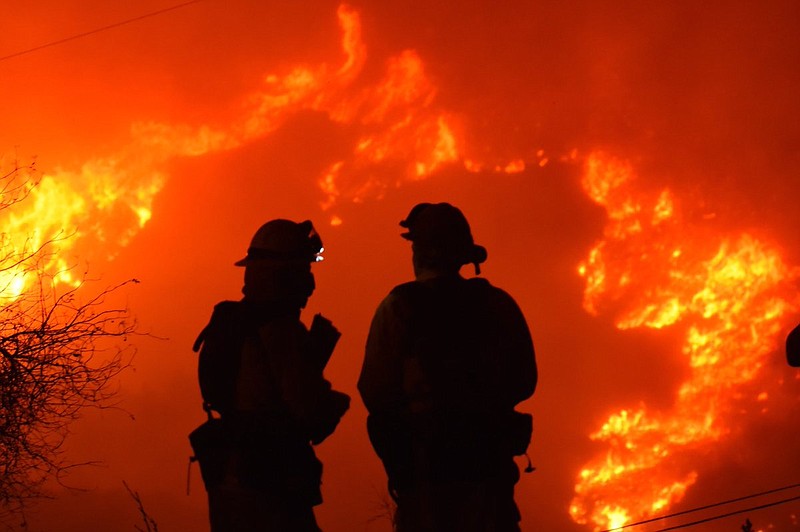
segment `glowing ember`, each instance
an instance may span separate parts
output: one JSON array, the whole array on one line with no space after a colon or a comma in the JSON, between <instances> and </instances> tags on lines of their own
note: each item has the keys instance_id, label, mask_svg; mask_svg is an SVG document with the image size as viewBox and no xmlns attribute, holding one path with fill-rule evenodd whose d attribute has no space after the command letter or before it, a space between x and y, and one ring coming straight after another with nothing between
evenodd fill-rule
<instances>
[{"instance_id":1,"label":"glowing ember","mask_svg":"<svg viewBox=\"0 0 800 532\"><path fill-rule=\"evenodd\" d=\"M672 410L655 412L643 405L614 414L590 438L606 446L579 473L570 512L575 522L592 524L597 528L614 528L660 514L680 500L699 477L695 467L697 453L734 432L730 414L745 392L752 394L743 400L754 403L766 401L766 392L756 387L767 356L775 351L794 303L784 298L798 274L783 263L779 249L747 234L719 239L683 221L679 205L669 190L652 193L635 188L636 176L630 164L596 152L587 159L582 184L587 194L606 209L608 218L603 240L596 244L578 270L585 279L584 306L589 313L613 310L618 328L682 326L686 330L682 352L690 369L685 381L679 385Z\"/></svg>"}]
</instances>

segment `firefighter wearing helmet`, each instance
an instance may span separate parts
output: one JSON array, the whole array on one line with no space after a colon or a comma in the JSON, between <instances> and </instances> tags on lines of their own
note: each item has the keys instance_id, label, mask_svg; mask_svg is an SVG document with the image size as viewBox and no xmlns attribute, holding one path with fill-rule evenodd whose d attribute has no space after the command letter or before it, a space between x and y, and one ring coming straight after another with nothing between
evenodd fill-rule
<instances>
[{"instance_id":1,"label":"firefighter wearing helmet","mask_svg":"<svg viewBox=\"0 0 800 532\"><path fill-rule=\"evenodd\" d=\"M370 328L358 388L368 412L368 435L387 472L390 493L397 503L396 524L398 532L447 531L518 531L521 517L514 501L514 487L520 476L513 456L526 454L532 428L532 418L515 410L516 405L533 395L538 379L534 350L526 320L512 297L480 277L466 279L460 275L461 266L473 264L477 276L488 255L485 248L474 243L470 227L461 210L447 203L416 205L400 225L408 231L400 235L411 242L415 280L395 287L378 306Z\"/></svg>"},{"instance_id":2,"label":"firefighter wearing helmet","mask_svg":"<svg viewBox=\"0 0 800 532\"><path fill-rule=\"evenodd\" d=\"M310 265L318 260L322 251L322 242L310 221L296 222L277 218L261 226L253 237L245 257L234 264L244 267L243 299L236 301L224 301L216 305L209 323L200 334L193 348L199 353L198 375L203 403L208 419L189 436L207 489L212 532L266 530L307 532L319 530L312 508L322 502L320 490L322 467L312 447L330 435L349 406L349 396L333 390L323 375L324 368L340 335L331 322L317 314L309 330L300 319L301 310L316 287Z\"/></svg>"}]
</instances>

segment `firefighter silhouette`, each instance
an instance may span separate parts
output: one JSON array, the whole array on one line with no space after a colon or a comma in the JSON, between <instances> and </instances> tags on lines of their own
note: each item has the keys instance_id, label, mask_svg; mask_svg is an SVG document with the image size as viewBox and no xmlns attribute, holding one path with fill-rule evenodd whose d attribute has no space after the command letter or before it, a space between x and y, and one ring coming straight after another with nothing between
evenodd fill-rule
<instances>
[{"instance_id":1,"label":"firefighter silhouette","mask_svg":"<svg viewBox=\"0 0 800 532\"><path fill-rule=\"evenodd\" d=\"M525 318L510 295L481 278L463 278L460 273L461 266L473 263L476 275L487 256L486 249L474 243L469 224L460 210L447 203L416 205L400 225L408 230L400 236L412 242L412 262L416 280L396 286L380 304L371 323L358 388L368 411L368 431L370 439L387 472L389 491L398 506L394 517L398 532L422 532L519 531L520 514L514 500L514 488L520 474L513 456L525 454L531 436L532 417L514 410L517 404L533 395L538 378L533 345Z\"/></svg>"},{"instance_id":2,"label":"firefighter silhouette","mask_svg":"<svg viewBox=\"0 0 800 532\"><path fill-rule=\"evenodd\" d=\"M798 325L790 332L786 340L786 349L787 361L790 366L796 367L800 367L800 325Z\"/></svg>"},{"instance_id":3,"label":"firefighter silhouette","mask_svg":"<svg viewBox=\"0 0 800 532\"><path fill-rule=\"evenodd\" d=\"M312 447L330 435L349 406L349 397L333 390L322 374L340 334L328 320L317 314L309 329L300 320L300 313L316 287L310 267L322 251L322 242L309 221L299 223L278 219L264 224L254 235L246 257L235 264L244 267L243 298L239 301L224 301L216 305L209 323L200 334L193 348L199 355L199 382L208 420L189 436L208 494L211 528L213 532L250 531L319 531L312 507L322 502L320 487L322 467Z\"/></svg>"}]
</instances>

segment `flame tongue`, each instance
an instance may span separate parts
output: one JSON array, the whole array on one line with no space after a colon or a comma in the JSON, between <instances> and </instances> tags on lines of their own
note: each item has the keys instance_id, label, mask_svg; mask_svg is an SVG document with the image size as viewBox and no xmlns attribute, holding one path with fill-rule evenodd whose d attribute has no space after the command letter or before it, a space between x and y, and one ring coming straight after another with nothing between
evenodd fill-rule
<instances>
[{"instance_id":1,"label":"flame tongue","mask_svg":"<svg viewBox=\"0 0 800 532\"><path fill-rule=\"evenodd\" d=\"M140 162L133 163L121 154L113 157L95 159L84 164L79 172L59 170L44 174L36 183L34 176L21 170L17 174L16 179L26 180L30 187L29 195L23 202L6 204L0 218L0 232L3 236L4 250L16 258L13 265L4 270L3 297L16 298L30 288L36 277L28 274L34 270L52 275L54 282L77 286L82 280L74 271L78 257L96 258L100 249L106 254L100 259L111 259L150 218L152 200L163 184L163 175L155 169L168 155L150 150L140 157Z\"/></svg>"},{"instance_id":2,"label":"flame tongue","mask_svg":"<svg viewBox=\"0 0 800 532\"><path fill-rule=\"evenodd\" d=\"M373 83L358 81L366 60L366 48L362 42L360 16L353 8L343 3L336 12L342 33L341 46L344 58L338 68L327 64L297 66L282 74L266 74L261 87L244 97L241 113L226 126L169 124L156 122L135 123L131 128L131 143L109 156L96 158L83 164L79 170L61 170L45 174L32 194L33 201L14 209L13 215L5 214L2 231L18 252L54 239L59 243L46 268L57 273L58 282L77 283L68 271L77 256L91 255L101 248L110 259L150 220L153 199L168 179L162 170L168 160L233 149L272 133L300 111L309 110L325 113L332 122L358 127L359 133L348 157L331 163L317 181L323 196L321 207L328 211L342 200L359 202L369 198L380 198L387 188L407 180L425 179L444 165L461 160L463 148L459 137L459 124L455 115L436 105L437 88L427 76L422 60L414 50L405 50L387 60L383 76ZM17 294L22 292L29 281L23 281L20 272L5 272ZM526 164L519 160L494 167L495 172L520 172ZM468 171L481 171L487 166L477 161L463 161ZM341 223L341 219L332 214L331 224ZM547 162L542 152L538 154L540 165Z\"/></svg>"},{"instance_id":3,"label":"flame tongue","mask_svg":"<svg viewBox=\"0 0 800 532\"><path fill-rule=\"evenodd\" d=\"M782 294L793 293L798 272L787 267L777 247L746 233L720 238L686 222L674 194L668 189L652 192L640 190L632 165L598 152L587 158L582 184L587 196L606 209L608 219L603 236L578 269L586 284L583 305L589 313L612 312L618 329L680 327L687 370L670 409L658 411L643 404L614 412L590 437L603 449L579 471L570 512L575 521L605 528L620 526L664 512L682 499L699 478L695 458L720 440L736 436L729 420L742 403L757 404L768 398L761 385L767 356L777 347L777 337L797 303ZM355 140L347 156L329 163L316 182L322 193L321 207L331 213L339 202L380 198L386 189L405 181L424 179L446 165L461 161L466 172L522 173L528 164L547 165L548 158L541 149L531 161L516 159L503 163L466 158L460 118L437 104L438 89L415 50L404 50L386 60L382 74L373 81L359 80L367 58L358 12L343 3L336 12L341 30L342 64L302 65L264 76L261 86L244 97L240 114L225 126L192 126L149 122L132 125L130 143L110 156L92 159L76 170L46 172L24 205L3 211L0 221L3 249L21 257L52 242L38 267L54 272L54 281L75 286L81 281L71 274L76 258L100 249L110 257L150 220L153 200L168 178L162 171L168 160L234 149L274 132L301 110L324 113L332 122L353 127ZM28 263L0 270L0 296L13 299L31 288ZM334 214L331 223L342 223Z\"/></svg>"},{"instance_id":4,"label":"flame tongue","mask_svg":"<svg viewBox=\"0 0 800 532\"><path fill-rule=\"evenodd\" d=\"M690 369L686 380L679 387L672 410L651 413L645 405L616 413L590 437L608 448L589 461L579 473L570 513L575 521L612 529L659 514L680 500L699 477L692 463L708 447L733 432L729 420L743 393L757 387L767 356L777 348L778 336L794 304L781 295L791 293L790 285L798 276L784 264L777 249L747 234L715 241L699 232L692 238L668 189L654 195L637 192L633 185L636 176L628 164L597 152L588 158L583 179L584 191L607 210L608 218L603 240L596 244L578 270L586 280L584 307L591 313L597 313L610 304L617 309L616 327L623 329L639 327L660 328L680 323L686 330L682 352ZM753 392L749 402L764 400L767 392Z\"/></svg>"},{"instance_id":5,"label":"flame tongue","mask_svg":"<svg viewBox=\"0 0 800 532\"><path fill-rule=\"evenodd\" d=\"M387 164L404 166L405 171L397 180L425 178L445 164L459 160L456 120L452 114L437 108L434 103L437 90L426 74L422 60L414 50L406 50L386 60L385 74L373 84L357 83L366 59L366 48L361 39L361 22L358 12L342 3L337 12L342 34L341 45L345 61L337 68L324 63L314 66L296 66L285 74L266 74L261 88L246 96L242 114L229 126L222 128L177 126L155 123L136 125L135 133L158 151L177 155L196 155L234 148L272 133L300 111L314 111L325 113L333 123L357 126L361 132L347 158L331 163L318 179L318 187L323 192L322 208L327 210L343 199L357 202L381 196L386 187L394 184L376 176L376 168Z\"/></svg>"}]
</instances>

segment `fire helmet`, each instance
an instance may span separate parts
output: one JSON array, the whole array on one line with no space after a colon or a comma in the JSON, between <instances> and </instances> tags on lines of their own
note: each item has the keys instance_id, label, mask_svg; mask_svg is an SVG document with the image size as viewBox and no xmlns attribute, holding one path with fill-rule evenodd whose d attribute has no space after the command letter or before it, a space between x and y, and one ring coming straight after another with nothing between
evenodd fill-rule
<instances>
[{"instance_id":1,"label":"fire helmet","mask_svg":"<svg viewBox=\"0 0 800 532\"><path fill-rule=\"evenodd\" d=\"M487 252L484 247L475 244L468 221L459 209L448 203L420 203L413 207L406 219L400 222L401 226L409 230L400 235L414 244L414 250L429 258L454 262L459 265L474 264L476 273L480 273L480 264L487 260Z\"/></svg>"},{"instance_id":2,"label":"fire helmet","mask_svg":"<svg viewBox=\"0 0 800 532\"><path fill-rule=\"evenodd\" d=\"M321 254L323 250L321 238L314 229L312 222L308 220L298 223L283 219L276 219L266 223L259 228L252 238L246 257L236 262L235 266L246 266L250 261L268 259L282 261L316 262L322 260Z\"/></svg>"}]
</instances>

